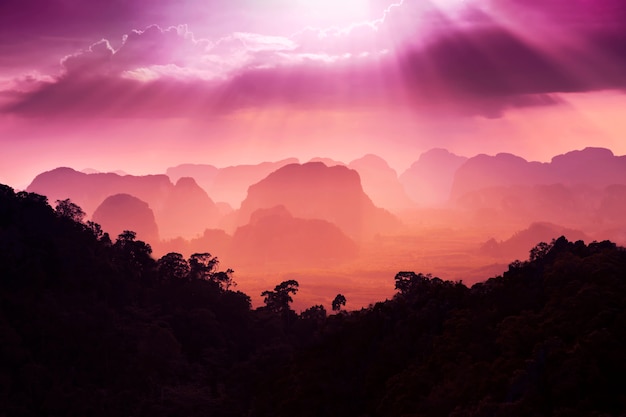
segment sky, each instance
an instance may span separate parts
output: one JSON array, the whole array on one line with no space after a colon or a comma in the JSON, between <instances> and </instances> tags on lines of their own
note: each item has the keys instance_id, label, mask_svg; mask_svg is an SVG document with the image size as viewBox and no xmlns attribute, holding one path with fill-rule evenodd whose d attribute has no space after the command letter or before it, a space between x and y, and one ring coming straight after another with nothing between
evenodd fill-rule
<instances>
[{"instance_id":1,"label":"sky","mask_svg":"<svg viewBox=\"0 0 626 417\"><path fill-rule=\"evenodd\" d=\"M59 166L125 171L133 174L164 173L167 167L185 163L208 163L221 166L297 157L303 162L318 155L348 162L370 152L382 156L401 173L426 150L439 146L464 156L510 152L531 160L547 160L560 153L589 146L610 147L618 156L626 153L626 3L622 0L342 0L110 0L102 3L88 0L3 0L0 5L0 182L22 189L40 172Z\"/></svg>"}]
</instances>

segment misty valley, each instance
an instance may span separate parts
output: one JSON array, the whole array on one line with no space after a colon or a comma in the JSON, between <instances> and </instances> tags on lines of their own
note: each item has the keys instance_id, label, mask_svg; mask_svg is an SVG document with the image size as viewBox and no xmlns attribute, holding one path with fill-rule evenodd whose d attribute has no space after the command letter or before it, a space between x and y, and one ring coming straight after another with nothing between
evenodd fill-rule
<instances>
[{"instance_id":1,"label":"misty valley","mask_svg":"<svg viewBox=\"0 0 626 417\"><path fill-rule=\"evenodd\" d=\"M255 306L261 305L260 292L278 280L297 279L303 286L295 308L303 309L314 303L328 306L337 291L347 295L350 309L360 308L394 295L388 279L398 271L416 269L470 285L505 271L511 260L526 258L530 247L562 236L587 242L609 239L619 244L626 244L626 219L622 214L626 208L626 159L602 148L588 148L556 156L548 163L530 162L511 154L459 156L439 148L426 152L400 175L381 158L370 154L347 164L327 158L317 158L301 164L294 158L273 162L217 168L207 164L186 164L168 168L165 174L138 176L60 168L37 175L26 190L46 196L50 202L68 199L83 209L88 219L99 224L113 239L127 229L151 246L157 258L174 251L188 258L191 254L209 252L234 271L239 288L250 295Z\"/></svg>"}]
</instances>

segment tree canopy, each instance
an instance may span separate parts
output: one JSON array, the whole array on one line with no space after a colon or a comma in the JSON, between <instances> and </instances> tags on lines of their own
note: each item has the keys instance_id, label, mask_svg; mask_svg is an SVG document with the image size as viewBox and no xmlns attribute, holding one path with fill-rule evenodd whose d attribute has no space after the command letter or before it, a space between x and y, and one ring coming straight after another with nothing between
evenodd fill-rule
<instances>
[{"instance_id":1,"label":"tree canopy","mask_svg":"<svg viewBox=\"0 0 626 417\"><path fill-rule=\"evenodd\" d=\"M461 282L444 281L429 274L403 271L395 275L396 296L363 309L327 316L323 305L314 305L298 315L289 308L300 286L296 280L285 281L262 293L265 306L252 310L249 297L225 282L234 272L218 270L218 259L204 251L187 258L172 252L155 261L149 245L136 239L134 232L125 230L113 243L98 226L51 208L45 197L0 185L0 364L0 409L5 415L178 416L367 416L573 416L620 417L626 413L626 395L619 382L626 372L626 315L623 305L626 298L626 250L610 242L569 242L564 237L532 247L528 260L513 262L504 273L468 288ZM331 305L345 306L339 293Z\"/></svg>"}]
</instances>

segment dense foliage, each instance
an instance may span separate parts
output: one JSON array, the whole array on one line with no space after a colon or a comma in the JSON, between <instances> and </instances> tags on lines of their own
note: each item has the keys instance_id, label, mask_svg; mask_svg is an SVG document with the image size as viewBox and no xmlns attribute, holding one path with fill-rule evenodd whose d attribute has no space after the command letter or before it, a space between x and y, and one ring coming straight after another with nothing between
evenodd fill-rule
<instances>
[{"instance_id":1,"label":"dense foliage","mask_svg":"<svg viewBox=\"0 0 626 417\"><path fill-rule=\"evenodd\" d=\"M346 300L340 293L333 302L334 315L327 316L324 306L314 306L298 315L289 306L299 283L288 280L263 293L267 306L252 311L249 296L233 290L232 270L219 271L217 259L208 253L193 254L188 260L174 252L153 260L150 246L136 239L133 232L124 232L113 242L95 223L82 223L81 209L64 199L53 209L42 196L0 188L0 415L15 416L243 416L622 416L626 411L626 393L621 382L626 372L626 251L609 242L586 244L559 239L533 247L528 261L512 263L505 274L470 287L414 272L399 272L395 278L397 293L394 298L358 311L340 311Z\"/></svg>"}]
</instances>

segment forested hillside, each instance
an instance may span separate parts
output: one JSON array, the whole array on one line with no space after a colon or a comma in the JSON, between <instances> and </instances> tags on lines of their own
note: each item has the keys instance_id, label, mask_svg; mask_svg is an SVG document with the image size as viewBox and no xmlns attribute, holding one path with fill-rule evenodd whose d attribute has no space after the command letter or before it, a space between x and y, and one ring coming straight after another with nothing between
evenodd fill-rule
<instances>
[{"instance_id":1,"label":"forested hillside","mask_svg":"<svg viewBox=\"0 0 626 417\"><path fill-rule=\"evenodd\" d=\"M336 314L328 315L323 306L314 306L298 314L289 307L300 286L290 279L263 293L266 306L253 310L248 295L236 291L234 271L222 268L211 253L197 253L186 259L174 252L154 260L150 247L128 230L113 240L93 222L82 223L83 211L69 200L58 201L54 210L43 196L0 187L0 416L400 416L623 416L626 411L626 393L621 382L626 371L626 251L610 242L569 242L564 238L534 246L527 261L514 261L504 274L468 288L461 282L450 282L417 272L399 272L395 277L396 296L359 311L341 311L346 299L335 298Z\"/></svg>"}]
</instances>

